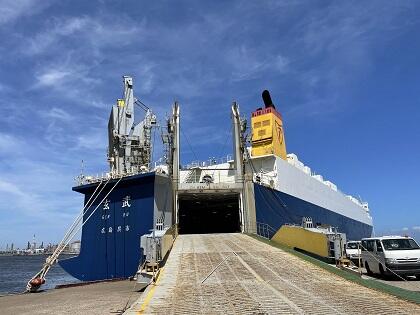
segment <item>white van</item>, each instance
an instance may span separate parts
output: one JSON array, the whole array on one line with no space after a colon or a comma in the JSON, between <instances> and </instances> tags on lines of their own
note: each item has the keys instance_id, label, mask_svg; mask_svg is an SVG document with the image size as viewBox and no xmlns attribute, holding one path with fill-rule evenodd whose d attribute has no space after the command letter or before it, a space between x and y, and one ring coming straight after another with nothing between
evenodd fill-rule
<instances>
[{"instance_id":1,"label":"white van","mask_svg":"<svg viewBox=\"0 0 420 315\"><path fill-rule=\"evenodd\" d=\"M360 241L350 241L346 243L345 248L345 253L347 258L353 260L358 260L360 255Z\"/></svg>"},{"instance_id":2,"label":"white van","mask_svg":"<svg viewBox=\"0 0 420 315\"><path fill-rule=\"evenodd\" d=\"M420 248L413 238L400 236L382 236L384 237L366 238L362 239L361 245L362 249L361 254L361 258L368 274L377 273L383 275L383 276L395 273L399 275L412 275L420 279Z\"/></svg>"}]
</instances>

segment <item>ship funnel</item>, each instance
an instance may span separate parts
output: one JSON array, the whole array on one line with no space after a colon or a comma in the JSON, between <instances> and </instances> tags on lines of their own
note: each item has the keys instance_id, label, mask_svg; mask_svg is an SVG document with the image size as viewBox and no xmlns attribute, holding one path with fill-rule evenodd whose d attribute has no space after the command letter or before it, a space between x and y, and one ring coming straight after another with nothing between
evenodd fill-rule
<instances>
[{"instance_id":1,"label":"ship funnel","mask_svg":"<svg viewBox=\"0 0 420 315\"><path fill-rule=\"evenodd\" d=\"M252 127L252 147L251 154L253 157L270 155L274 155L280 157L284 160L287 160L287 154L284 136L283 124L281 115L275 108L268 90L264 90L262 93L262 97L266 108L259 108L252 113L251 123Z\"/></svg>"},{"instance_id":2,"label":"ship funnel","mask_svg":"<svg viewBox=\"0 0 420 315\"><path fill-rule=\"evenodd\" d=\"M262 97L265 105L265 108L267 108L271 107L275 109L275 106L272 101L270 94L268 90L264 90L262 93Z\"/></svg>"}]
</instances>

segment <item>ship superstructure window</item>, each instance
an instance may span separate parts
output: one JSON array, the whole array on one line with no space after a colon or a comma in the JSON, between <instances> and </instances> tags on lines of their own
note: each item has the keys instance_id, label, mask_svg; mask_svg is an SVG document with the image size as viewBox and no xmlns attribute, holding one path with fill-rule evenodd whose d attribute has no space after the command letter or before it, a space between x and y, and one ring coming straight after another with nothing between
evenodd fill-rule
<instances>
[{"instance_id":1,"label":"ship superstructure window","mask_svg":"<svg viewBox=\"0 0 420 315\"><path fill-rule=\"evenodd\" d=\"M262 126L269 126L270 124L270 120L265 120L262 122Z\"/></svg>"},{"instance_id":2,"label":"ship superstructure window","mask_svg":"<svg viewBox=\"0 0 420 315\"><path fill-rule=\"evenodd\" d=\"M261 122L258 122L254 123L254 128L260 128L261 126Z\"/></svg>"},{"instance_id":3,"label":"ship superstructure window","mask_svg":"<svg viewBox=\"0 0 420 315\"><path fill-rule=\"evenodd\" d=\"M264 136L266 134L266 130L264 129L258 131L258 136Z\"/></svg>"}]
</instances>

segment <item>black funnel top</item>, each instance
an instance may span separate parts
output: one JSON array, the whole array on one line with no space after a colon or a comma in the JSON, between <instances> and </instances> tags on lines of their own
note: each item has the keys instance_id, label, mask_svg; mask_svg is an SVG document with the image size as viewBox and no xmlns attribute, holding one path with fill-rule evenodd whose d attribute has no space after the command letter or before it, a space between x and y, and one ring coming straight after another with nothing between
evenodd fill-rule
<instances>
[{"instance_id":1,"label":"black funnel top","mask_svg":"<svg viewBox=\"0 0 420 315\"><path fill-rule=\"evenodd\" d=\"M272 101L270 94L268 90L264 90L262 93L262 97L265 105L265 108L267 108L271 107L275 109L275 107Z\"/></svg>"}]
</instances>

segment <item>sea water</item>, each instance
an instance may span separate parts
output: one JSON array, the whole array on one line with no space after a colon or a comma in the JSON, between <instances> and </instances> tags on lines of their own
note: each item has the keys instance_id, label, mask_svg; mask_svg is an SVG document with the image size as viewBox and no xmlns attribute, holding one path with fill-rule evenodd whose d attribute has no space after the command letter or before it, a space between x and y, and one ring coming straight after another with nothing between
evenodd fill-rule
<instances>
[{"instance_id":1,"label":"sea water","mask_svg":"<svg viewBox=\"0 0 420 315\"><path fill-rule=\"evenodd\" d=\"M17 293L25 291L27 283L38 271L40 271L48 256L44 255L16 256L4 256L0 255L0 295L3 295L13 293ZM46 283L40 288L45 289L53 289L56 285L74 283L79 281L68 274L57 264L55 264L48 273L46 277Z\"/></svg>"}]
</instances>

